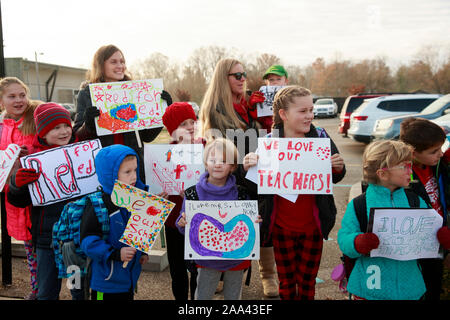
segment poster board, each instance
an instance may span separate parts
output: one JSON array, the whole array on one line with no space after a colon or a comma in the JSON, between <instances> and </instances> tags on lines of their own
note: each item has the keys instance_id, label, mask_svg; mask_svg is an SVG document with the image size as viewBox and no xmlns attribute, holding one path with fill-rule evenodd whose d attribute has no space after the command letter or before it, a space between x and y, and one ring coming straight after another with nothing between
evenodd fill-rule
<instances>
[{"instance_id":1,"label":"poster board","mask_svg":"<svg viewBox=\"0 0 450 320\"><path fill-rule=\"evenodd\" d=\"M275 95L280 89L286 87L284 86L261 86L259 90L259 91L263 93L265 100L263 103L258 103L257 106L257 115L258 117L269 116L273 116L273 102Z\"/></svg>"},{"instance_id":2,"label":"poster board","mask_svg":"<svg viewBox=\"0 0 450 320\"><path fill-rule=\"evenodd\" d=\"M200 176L204 173L205 169L203 161L203 144L150 144L146 143L144 146L144 155L146 183L150 188L150 193L159 194L164 191L171 195L179 195L181 191L186 189L196 184L199 180Z\"/></svg>"},{"instance_id":3,"label":"poster board","mask_svg":"<svg viewBox=\"0 0 450 320\"><path fill-rule=\"evenodd\" d=\"M331 163L331 147L329 138L258 138L258 152L259 158L257 168L258 175L257 180L258 190L258 194L333 194L333 189Z\"/></svg>"},{"instance_id":4,"label":"poster board","mask_svg":"<svg viewBox=\"0 0 450 320\"><path fill-rule=\"evenodd\" d=\"M20 159L23 168L33 168L41 174L38 180L28 185L33 205L40 206L58 202L97 191L99 184L96 172L94 158L101 148L101 144L99 139L85 141L54 148L25 156Z\"/></svg>"},{"instance_id":5,"label":"poster board","mask_svg":"<svg viewBox=\"0 0 450 320\"><path fill-rule=\"evenodd\" d=\"M131 214L124 232L119 241L125 244L143 252L149 253L167 217L176 204L157 196L116 180L111 197L112 201L116 206L126 208Z\"/></svg>"},{"instance_id":6,"label":"poster board","mask_svg":"<svg viewBox=\"0 0 450 320\"><path fill-rule=\"evenodd\" d=\"M258 208L257 201L250 200L246 201L194 201L186 200L185 205L186 220L187 222L185 229L185 259L208 260L240 259L259 260L259 223L255 222L258 216Z\"/></svg>"},{"instance_id":7,"label":"poster board","mask_svg":"<svg viewBox=\"0 0 450 320\"><path fill-rule=\"evenodd\" d=\"M0 150L0 192L4 190L3 189L6 183L11 170L13 168L14 164L20 153L21 149L19 145L15 144L9 144L5 150Z\"/></svg>"},{"instance_id":8,"label":"poster board","mask_svg":"<svg viewBox=\"0 0 450 320\"><path fill-rule=\"evenodd\" d=\"M96 120L96 131L99 136L132 131L159 127L163 127L162 116L168 103L160 97L163 90L163 79L148 79L146 80L134 80L117 82L95 83L89 85L92 105L97 107L100 111L100 115Z\"/></svg>"},{"instance_id":9,"label":"poster board","mask_svg":"<svg viewBox=\"0 0 450 320\"><path fill-rule=\"evenodd\" d=\"M368 232L373 232L378 236L380 243L378 248L371 250L370 257L383 257L398 260L412 260L422 258L440 258L442 256L439 250L440 245L435 234L442 225L443 221L442 217L433 209L371 208L369 217Z\"/></svg>"}]
</instances>

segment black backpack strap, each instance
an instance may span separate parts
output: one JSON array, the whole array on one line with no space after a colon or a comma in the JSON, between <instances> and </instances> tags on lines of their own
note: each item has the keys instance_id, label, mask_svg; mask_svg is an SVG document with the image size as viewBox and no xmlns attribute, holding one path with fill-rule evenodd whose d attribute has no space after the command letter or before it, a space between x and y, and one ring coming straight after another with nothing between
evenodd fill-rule
<instances>
[{"instance_id":1,"label":"black backpack strap","mask_svg":"<svg viewBox=\"0 0 450 320\"><path fill-rule=\"evenodd\" d=\"M407 197L409 205L412 208L419 208L420 206L420 201L419 197L414 191L407 189L405 189L405 193Z\"/></svg>"},{"instance_id":2,"label":"black backpack strap","mask_svg":"<svg viewBox=\"0 0 450 320\"><path fill-rule=\"evenodd\" d=\"M367 216L367 211L366 196L365 192L358 196L353 199L353 203L355 211L356 216L360 225L360 230L365 233L367 230L368 221Z\"/></svg>"},{"instance_id":3,"label":"black backpack strap","mask_svg":"<svg viewBox=\"0 0 450 320\"><path fill-rule=\"evenodd\" d=\"M196 190L196 186L194 185L185 190L185 199L188 200L195 200L193 201L199 200L198 194Z\"/></svg>"}]
</instances>

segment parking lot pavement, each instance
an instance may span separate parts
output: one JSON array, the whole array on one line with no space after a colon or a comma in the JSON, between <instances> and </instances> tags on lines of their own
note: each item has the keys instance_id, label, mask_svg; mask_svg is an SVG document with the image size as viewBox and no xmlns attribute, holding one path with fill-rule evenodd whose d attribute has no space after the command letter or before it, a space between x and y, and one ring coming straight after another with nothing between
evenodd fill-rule
<instances>
[{"instance_id":1,"label":"parking lot pavement","mask_svg":"<svg viewBox=\"0 0 450 320\"><path fill-rule=\"evenodd\" d=\"M361 163L362 155L365 145L343 137L338 132L339 118L314 120L315 124L325 129L336 144L345 162L347 171L345 178L339 184L335 185L333 189L337 211L336 223L334 228L331 232L328 241L324 242L323 253L316 286L316 300L340 300L347 299L347 295L339 291L337 283L330 279L330 274L334 267L340 263L341 253L337 244L337 235L349 198L360 193L358 189L362 176ZM138 285L138 292L134 298L138 300L172 300L171 286L169 268L165 268L162 272L154 272L146 271L142 273ZM26 261L22 258L13 258L13 287L0 289L0 296L7 296L10 291L10 296L17 297L28 295L29 285L29 274L26 268ZM243 286L242 299L247 300L264 300L264 296L260 279L257 261L253 261L250 286ZM70 293L63 282L61 293L61 299L70 300ZM158 239L155 250L165 250ZM221 295L217 294L215 299L223 299Z\"/></svg>"}]
</instances>

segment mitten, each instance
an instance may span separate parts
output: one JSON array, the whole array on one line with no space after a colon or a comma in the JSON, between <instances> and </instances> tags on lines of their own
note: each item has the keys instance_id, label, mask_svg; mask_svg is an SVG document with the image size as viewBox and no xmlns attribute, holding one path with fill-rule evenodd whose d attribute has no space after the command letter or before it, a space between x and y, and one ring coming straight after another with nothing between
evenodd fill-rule
<instances>
[{"instance_id":1,"label":"mitten","mask_svg":"<svg viewBox=\"0 0 450 320\"><path fill-rule=\"evenodd\" d=\"M37 180L38 180L39 176L40 176L40 172L36 172L36 171L37 170L33 169L20 168L15 174L14 179L15 186L19 188L23 186L31 183Z\"/></svg>"},{"instance_id":2,"label":"mitten","mask_svg":"<svg viewBox=\"0 0 450 320\"><path fill-rule=\"evenodd\" d=\"M95 125L95 118L99 116L100 116L100 110L95 107L87 107L84 114L85 122L85 126L91 131L95 131L96 126Z\"/></svg>"},{"instance_id":3,"label":"mitten","mask_svg":"<svg viewBox=\"0 0 450 320\"><path fill-rule=\"evenodd\" d=\"M440 228L437 233L437 238L439 242L446 250L450 250L450 230L448 227L444 226Z\"/></svg>"},{"instance_id":4,"label":"mitten","mask_svg":"<svg viewBox=\"0 0 450 320\"><path fill-rule=\"evenodd\" d=\"M259 91L254 91L251 95L249 99L249 104L251 108L255 108L254 107L257 103L261 103L265 101L265 97L263 93Z\"/></svg>"},{"instance_id":5,"label":"mitten","mask_svg":"<svg viewBox=\"0 0 450 320\"><path fill-rule=\"evenodd\" d=\"M373 233L365 233L359 235L355 238L354 243L356 251L362 254L366 255L373 249L374 249L378 248L379 244L379 239L377 235Z\"/></svg>"},{"instance_id":6,"label":"mitten","mask_svg":"<svg viewBox=\"0 0 450 320\"><path fill-rule=\"evenodd\" d=\"M161 98L167 102L167 106L171 105L172 104L172 100L171 96L167 91L163 90L161 94Z\"/></svg>"}]
</instances>

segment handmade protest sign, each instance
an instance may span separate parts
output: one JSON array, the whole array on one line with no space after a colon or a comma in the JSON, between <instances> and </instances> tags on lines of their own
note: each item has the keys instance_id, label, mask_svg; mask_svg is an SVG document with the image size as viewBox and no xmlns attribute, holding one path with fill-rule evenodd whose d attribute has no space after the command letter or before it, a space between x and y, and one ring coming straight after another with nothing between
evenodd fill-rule
<instances>
[{"instance_id":1,"label":"handmade protest sign","mask_svg":"<svg viewBox=\"0 0 450 320\"><path fill-rule=\"evenodd\" d=\"M257 169L258 175L257 183L258 187L258 194L332 194L331 151L330 138L258 138L258 153L259 157Z\"/></svg>"},{"instance_id":2,"label":"handmade protest sign","mask_svg":"<svg viewBox=\"0 0 450 320\"><path fill-rule=\"evenodd\" d=\"M96 173L94 158L101 148L100 139L85 141L54 148L20 158L23 168L32 168L41 173L39 179L28 186L34 206L41 206L88 194L96 191L99 185L98 179Z\"/></svg>"},{"instance_id":3,"label":"handmade protest sign","mask_svg":"<svg viewBox=\"0 0 450 320\"><path fill-rule=\"evenodd\" d=\"M273 116L273 107L272 109L274 97L278 90L279 90L285 86L261 86L259 90L261 92L264 94L265 100L263 103L258 103L257 106L257 115L258 117L269 116Z\"/></svg>"},{"instance_id":4,"label":"handmade protest sign","mask_svg":"<svg viewBox=\"0 0 450 320\"><path fill-rule=\"evenodd\" d=\"M163 83L162 79L149 79L147 80L135 80L118 82L98 83L90 84L90 92L92 104L99 109L100 115L96 122L97 132L98 136L157 127L162 127L162 116L167 105L166 101L160 98L163 90Z\"/></svg>"},{"instance_id":5,"label":"handmade protest sign","mask_svg":"<svg viewBox=\"0 0 450 320\"><path fill-rule=\"evenodd\" d=\"M255 222L258 216L258 210L257 201L193 201L187 200L185 203L186 224L185 235L185 259L190 259L205 260L242 259L259 260L259 223Z\"/></svg>"},{"instance_id":6,"label":"handmade protest sign","mask_svg":"<svg viewBox=\"0 0 450 320\"><path fill-rule=\"evenodd\" d=\"M175 205L175 204L165 199L116 180L111 197L112 201L116 206L126 208L131 214L124 232L119 241L125 244L148 254L155 241L157 236L164 225L165 220Z\"/></svg>"},{"instance_id":7,"label":"handmade protest sign","mask_svg":"<svg viewBox=\"0 0 450 320\"><path fill-rule=\"evenodd\" d=\"M371 250L370 257L383 257L398 260L411 260L425 258L437 258L441 257L439 250L440 245L435 234L442 225L444 219L433 209L414 209L372 208L369 217L368 232L373 232L378 236L380 243L378 248Z\"/></svg>"},{"instance_id":8,"label":"handmade protest sign","mask_svg":"<svg viewBox=\"0 0 450 320\"><path fill-rule=\"evenodd\" d=\"M164 191L171 195L179 195L181 191L186 189L191 186L195 185L199 180L200 176L205 170L203 160L203 144L144 144L144 154L145 168L146 184L150 186L150 192L158 194Z\"/></svg>"},{"instance_id":9,"label":"handmade protest sign","mask_svg":"<svg viewBox=\"0 0 450 320\"><path fill-rule=\"evenodd\" d=\"M0 192L2 191L7 181L7 179L12 168L15 162L19 155L21 147L15 144L9 144L5 150L0 150Z\"/></svg>"}]
</instances>

